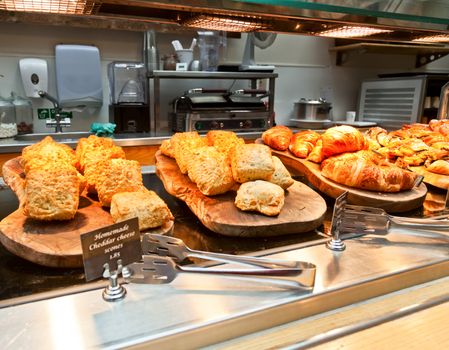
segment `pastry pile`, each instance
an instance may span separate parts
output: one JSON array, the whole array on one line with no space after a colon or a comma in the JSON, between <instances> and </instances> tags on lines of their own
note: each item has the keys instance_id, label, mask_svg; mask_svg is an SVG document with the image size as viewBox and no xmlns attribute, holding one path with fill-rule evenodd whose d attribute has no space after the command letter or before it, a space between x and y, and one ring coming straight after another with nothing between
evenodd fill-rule
<instances>
[{"instance_id":1,"label":"pastry pile","mask_svg":"<svg viewBox=\"0 0 449 350\"><path fill-rule=\"evenodd\" d=\"M297 157L308 160L321 165L321 174L334 181L351 187L374 191L387 192L396 192L411 189L414 185L417 175L392 164L383 156L369 150L370 142L361 132L350 126L338 126L330 128L321 134L311 130L302 131L295 134L288 128L284 126L276 126L263 133L262 138L264 143L272 148L282 151L288 150Z\"/></svg>"},{"instance_id":2,"label":"pastry pile","mask_svg":"<svg viewBox=\"0 0 449 350\"><path fill-rule=\"evenodd\" d=\"M370 144L370 148L383 155L391 162L403 168L407 168L410 166L425 166L428 171L438 174L445 175L449 175L449 120L432 120L427 124L418 124L404 125L402 129L390 132L378 127L369 129L366 134Z\"/></svg>"},{"instance_id":3,"label":"pastry pile","mask_svg":"<svg viewBox=\"0 0 449 350\"><path fill-rule=\"evenodd\" d=\"M163 201L153 192L148 190L144 187L139 162L132 160L126 160L123 148L114 145L112 139L99 137L92 135L87 138L80 139L75 151L68 146L55 142L51 137L47 137L41 141L25 148L22 153L21 164L25 173L25 194L23 204L24 215L37 220L69 220L74 218L78 209L79 197L85 188L91 194L97 194L101 205L105 207L111 207L111 212L114 222L125 220L137 216L139 220L139 226L140 230L160 226L167 221L173 219L171 212Z\"/></svg>"},{"instance_id":4,"label":"pastry pile","mask_svg":"<svg viewBox=\"0 0 449 350\"><path fill-rule=\"evenodd\" d=\"M269 216L275 216L279 214L284 204L284 190L291 186L294 182L286 168L277 157L272 156L270 148L264 145L252 144L247 144L233 132L213 130L208 132L206 136L202 137L196 132L177 133L163 142L160 149L163 154L169 157L174 158L181 172L189 177L191 181L195 183L203 195L210 196L223 194L239 186L235 200L235 205L240 209L246 211L257 211Z\"/></svg>"}]
</instances>

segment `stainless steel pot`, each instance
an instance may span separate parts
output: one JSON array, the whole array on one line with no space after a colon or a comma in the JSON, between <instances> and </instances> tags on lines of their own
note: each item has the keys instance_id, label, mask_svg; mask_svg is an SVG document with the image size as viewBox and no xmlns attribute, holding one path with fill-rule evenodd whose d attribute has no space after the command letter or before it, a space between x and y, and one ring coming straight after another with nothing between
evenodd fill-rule
<instances>
[{"instance_id":1,"label":"stainless steel pot","mask_svg":"<svg viewBox=\"0 0 449 350\"><path fill-rule=\"evenodd\" d=\"M327 102L325 99L321 98L317 100L307 99L301 98L300 101L294 104L294 113L295 119L306 120L329 120L330 118L331 103Z\"/></svg>"}]
</instances>

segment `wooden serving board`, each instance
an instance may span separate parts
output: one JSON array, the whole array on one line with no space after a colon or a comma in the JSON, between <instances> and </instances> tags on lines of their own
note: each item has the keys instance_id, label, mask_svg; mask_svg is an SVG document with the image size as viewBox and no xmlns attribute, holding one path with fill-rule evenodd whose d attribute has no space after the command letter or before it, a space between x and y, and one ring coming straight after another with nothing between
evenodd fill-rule
<instances>
[{"instance_id":1,"label":"wooden serving board","mask_svg":"<svg viewBox=\"0 0 449 350\"><path fill-rule=\"evenodd\" d=\"M0 222L0 241L8 251L22 258L40 265L52 267L74 268L83 266L80 236L82 234L114 223L108 210L102 208L98 201L83 195L80 199L79 208L74 219L65 221L53 221L47 222L35 220L24 216L21 207ZM23 200L24 175L20 163L20 157L9 160L3 167L4 181L18 194L19 200ZM170 221L165 226L149 231L164 234L172 232L174 223Z\"/></svg>"},{"instance_id":2,"label":"wooden serving board","mask_svg":"<svg viewBox=\"0 0 449 350\"><path fill-rule=\"evenodd\" d=\"M377 192L358 189L339 184L321 175L320 165L303 159L298 158L288 151L282 151L272 150L273 154L279 157L285 165L305 175L308 181L319 190L333 198L336 198L347 190L348 194L347 201L351 204L369 206L381 208L389 212L405 212L419 207L423 204L427 191L427 187L423 184L410 190L394 193ZM263 144L262 140L258 138L257 143Z\"/></svg>"},{"instance_id":3,"label":"wooden serving board","mask_svg":"<svg viewBox=\"0 0 449 350\"><path fill-rule=\"evenodd\" d=\"M196 185L185 175L180 172L175 160L163 155L159 150L156 154L156 172L168 193L184 201L192 211L206 227L217 233L228 236L257 237L274 236L300 233L310 231L321 225L327 208L324 200L319 194L300 182L296 182L285 192L285 203L279 215L275 217L270 217L254 212L245 212L238 209L234 203L236 193L232 191L216 196L205 196L198 189Z\"/></svg>"},{"instance_id":4,"label":"wooden serving board","mask_svg":"<svg viewBox=\"0 0 449 350\"><path fill-rule=\"evenodd\" d=\"M426 170L427 169L423 166L419 166L415 167L411 167L411 170L425 177L423 181L426 183L442 189L449 189L449 175L445 175L433 173Z\"/></svg>"}]
</instances>

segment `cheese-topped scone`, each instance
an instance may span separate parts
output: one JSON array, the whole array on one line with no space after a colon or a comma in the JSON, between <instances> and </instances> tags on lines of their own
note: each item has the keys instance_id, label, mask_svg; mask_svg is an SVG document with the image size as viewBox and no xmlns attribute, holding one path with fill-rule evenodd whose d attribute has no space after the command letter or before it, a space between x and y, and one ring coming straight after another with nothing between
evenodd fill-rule
<instances>
[{"instance_id":1,"label":"cheese-topped scone","mask_svg":"<svg viewBox=\"0 0 449 350\"><path fill-rule=\"evenodd\" d=\"M66 220L73 219L78 208L80 183L77 170L72 166L61 164L55 167L53 163L48 166L30 170L26 175L25 184L25 200L23 208L24 215L34 219L47 221L54 220Z\"/></svg>"},{"instance_id":2,"label":"cheese-topped scone","mask_svg":"<svg viewBox=\"0 0 449 350\"><path fill-rule=\"evenodd\" d=\"M161 226L168 221L173 219L173 215L164 201L153 191L145 190L138 192L123 192L112 195L110 212L114 222L123 221L134 217L138 217L139 223L139 230L144 230L149 228L153 228Z\"/></svg>"},{"instance_id":3,"label":"cheese-topped scone","mask_svg":"<svg viewBox=\"0 0 449 350\"><path fill-rule=\"evenodd\" d=\"M141 171L139 163L133 160L117 159L111 159L103 161L97 163L98 171L95 180L95 187L97 191L100 202L102 206L110 206L111 201L114 194L122 192L136 192L145 190L143 183Z\"/></svg>"}]
</instances>

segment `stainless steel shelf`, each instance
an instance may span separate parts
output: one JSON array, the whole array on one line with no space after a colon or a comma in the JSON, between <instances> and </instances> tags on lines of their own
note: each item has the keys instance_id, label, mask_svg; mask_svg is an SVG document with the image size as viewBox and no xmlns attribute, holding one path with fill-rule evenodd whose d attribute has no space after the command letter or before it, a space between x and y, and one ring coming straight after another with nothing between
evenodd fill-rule
<instances>
[{"instance_id":1,"label":"stainless steel shelf","mask_svg":"<svg viewBox=\"0 0 449 350\"><path fill-rule=\"evenodd\" d=\"M179 71L159 70L155 70L149 76L149 78L154 78L156 77L161 78L184 79L192 78L199 79L261 79L278 78L278 73L254 72L236 72L202 71Z\"/></svg>"},{"instance_id":2,"label":"stainless steel shelf","mask_svg":"<svg viewBox=\"0 0 449 350\"><path fill-rule=\"evenodd\" d=\"M357 43L353 44L337 46L329 49L329 51L337 53L337 65L343 65L349 56L347 55L356 54L374 53L377 54L391 54L414 55L416 56L416 60L415 67L417 68L434 61L445 56L449 53L449 46L437 45L398 44L372 43Z\"/></svg>"}]
</instances>

